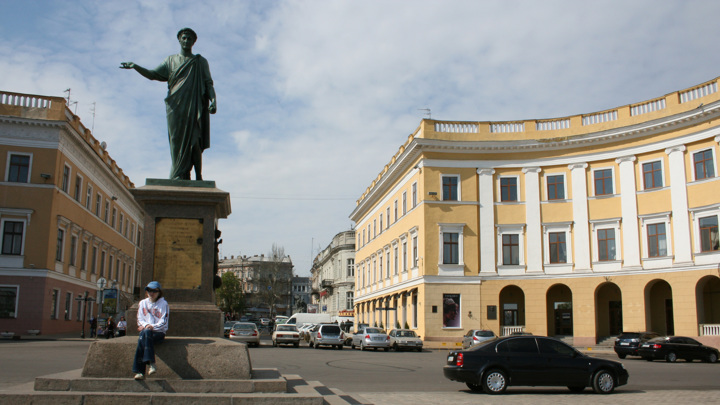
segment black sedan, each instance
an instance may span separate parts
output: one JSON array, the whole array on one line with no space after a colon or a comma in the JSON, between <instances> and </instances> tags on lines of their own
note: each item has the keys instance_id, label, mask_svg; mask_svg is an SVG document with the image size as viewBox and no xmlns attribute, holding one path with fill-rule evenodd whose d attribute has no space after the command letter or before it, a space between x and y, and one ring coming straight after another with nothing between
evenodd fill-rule
<instances>
[{"instance_id":1,"label":"black sedan","mask_svg":"<svg viewBox=\"0 0 720 405\"><path fill-rule=\"evenodd\" d=\"M679 358L691 361L696 359L712 363L718 362L719 353L718 349L704 345L697 341L689 337L673 336L655 338L641 344L638 350L638 354L643 358L649 361L657 359L663 359L669 362L674 362Z\"/></svg>"},{"instance_id":2,"label":"black sedan","mask_svg":"<svg viewBox=\"0 0 720 405\"><path fill-rule=\"evenodd\" d=\"M623 332L615 341L614 350L620 359L624 359L627 355L638 356L638 349L641 344L649 340L660 336L661 335L655 332L646 331L644 332Z\"/></svg>"},{"instance_id":3,"label":"black sedan","mask_svg":"<svg viewBox=\"0 0 720 405\"><path fill-rule=\"evenodd\" d=\"M483 391L489 394L499 394L504 392L508 386L567 386L572 392L580 392L590 385L596 393L609 394L618 386L628 384L629 374L622 364L618 362L586 356L564 343L554 338L537 336L510 336L483 342L466 350L452 352L448 355L447 362L443 370L445 377L453 381L464 382L472 391Z\"/></svg>"}]
</instances>

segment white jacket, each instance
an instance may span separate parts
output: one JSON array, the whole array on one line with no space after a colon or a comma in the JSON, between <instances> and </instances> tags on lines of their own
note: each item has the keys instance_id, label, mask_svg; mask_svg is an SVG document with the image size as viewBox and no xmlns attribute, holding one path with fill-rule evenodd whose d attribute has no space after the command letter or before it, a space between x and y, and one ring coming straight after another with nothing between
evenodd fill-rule
<instances>
[{"instance_id":1,"label":"white jacket","mask_svg":"<svg viewBox=\"0 0 720 405\"><path fill-rule=\"evenodd\" d=\"M157 301L153 302L148 298L142 300L139 304L137 317L138 327L143 328L144 329L147 325L151 325L154 331L166 333L168 329L169 307L167 301L161 297Z\"/></svg>"}]
</instances>

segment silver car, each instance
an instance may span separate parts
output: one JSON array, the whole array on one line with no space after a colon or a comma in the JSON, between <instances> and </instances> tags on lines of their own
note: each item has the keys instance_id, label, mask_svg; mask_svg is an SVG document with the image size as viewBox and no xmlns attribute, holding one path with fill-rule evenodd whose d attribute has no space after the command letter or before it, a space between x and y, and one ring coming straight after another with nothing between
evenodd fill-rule
<instances>
[{"instance_id":1,"label":"silver car","mask_svg":"<svg viewBox=\"0 0 720 405\"><path fill-rule=\"evenodd\" d=\"M376 350L383 347L384 351L388 351L390 347L390 338L382 329L374 327L368 327L361 329L353 335L351 347L354 349L357 345L363 351L368 348L372 348Z\"/></svg>"},{"instance_id":2,"label":"silver car","mask_svg":"<svg viewBox=\"0 0 720 405\"><path fill-rule=\"evenodd\" d=\"M242 342L246 343L250 346L258 347L260 344L260 335L258 331L257 327L254 323L246 322L236 322L233 326L229 334L229 338L233 340L238 340Z\"/></svg>"},{"instance_id":3,"label":"silver car","mask_svg":"<svg viewBox=\"0 0 720 405\"><path fill-rule=\"evenodd\" d=\"M423 342L419 336L414 331L407 329L393 329L388 335L390 339L389 342L391 348L396 351L404 349L422 351L423 346Z\"/></svg>"},{"instance_id":4,"label":"silver car","mask_svg":"<svg viewBox=\"0 0 720 405\"><path fill-rule=\"evenodd\" d=\"M490 330L480 329L470 329L463 337L462 346L463 350L487 340L493 339L497 337L494 332Z\"/></svg>"},{"instance_id":5,"label":"silver car","mask_svg":"<svg viewBox=\"0 0 720 405\"><path fill-rule=\"evenodd\" d=\"M338 324L321 324L316 327L317 329L310 332L310 338L309 345L317 350L321 346L333 346L339 350L342 350L345 338L343 333Z\"/></svg>"}]
</instances>

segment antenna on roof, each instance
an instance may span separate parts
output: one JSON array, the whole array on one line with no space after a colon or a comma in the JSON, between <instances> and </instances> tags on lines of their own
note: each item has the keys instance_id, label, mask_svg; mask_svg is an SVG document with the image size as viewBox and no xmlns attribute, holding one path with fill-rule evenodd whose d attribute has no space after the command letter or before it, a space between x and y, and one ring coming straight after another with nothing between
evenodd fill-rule
<instances>
[{"instance_id":1,"label":"antenna on roof","mask_svg":"<svg viewBox=\"0 0 720 405\"><path fill-rule=\"evenodd\" d=\"M62 92L64 92L68 93L67 94L67 103L69 106L70 102L70 98L71 88L68 88Z\"/></svg>"},{"instance_id":2,"label":"antenna on roof","mask_svg":"<svg viewBox=\"0 0 720 405\"><path fill-rule=\"evenodd\" d=\"M425 115L426 114L428 119L431 119L431 110L429 107L427 108L418 109L418 110L423 111L425 111Z\"/></svg>"},{"instance_id":3,"label":"antenna on roof","mask_svg":"<svg viewBox=\"0 0 720 405\"><path fill-rule=\"evenodd\" d=\"M92 122L91 128L91 132L94 132L94 124L96 112L96 102L93 102L90 111L92 114L93 119Z\"/></svg>"}]
</instances>

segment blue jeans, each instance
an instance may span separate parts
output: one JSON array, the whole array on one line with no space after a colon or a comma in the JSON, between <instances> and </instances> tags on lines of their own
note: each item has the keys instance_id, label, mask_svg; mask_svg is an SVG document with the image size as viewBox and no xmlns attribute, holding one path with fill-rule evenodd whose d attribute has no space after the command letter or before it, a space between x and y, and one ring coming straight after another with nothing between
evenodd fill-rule
<instances>
[{"instance_id":1,"label":"blue jeans","mask_svg":"<svg viewBox=\"0 0 720 405\"><path fill-rule=\"evenodd\" d=\"M132 370L135 373L140 373L145 374L146 363L155 363L154 345L162 342L165 338L165 334L161 332L157 332L149 329L145 329L140 332Z\"/></svg>"}]
</instances>

